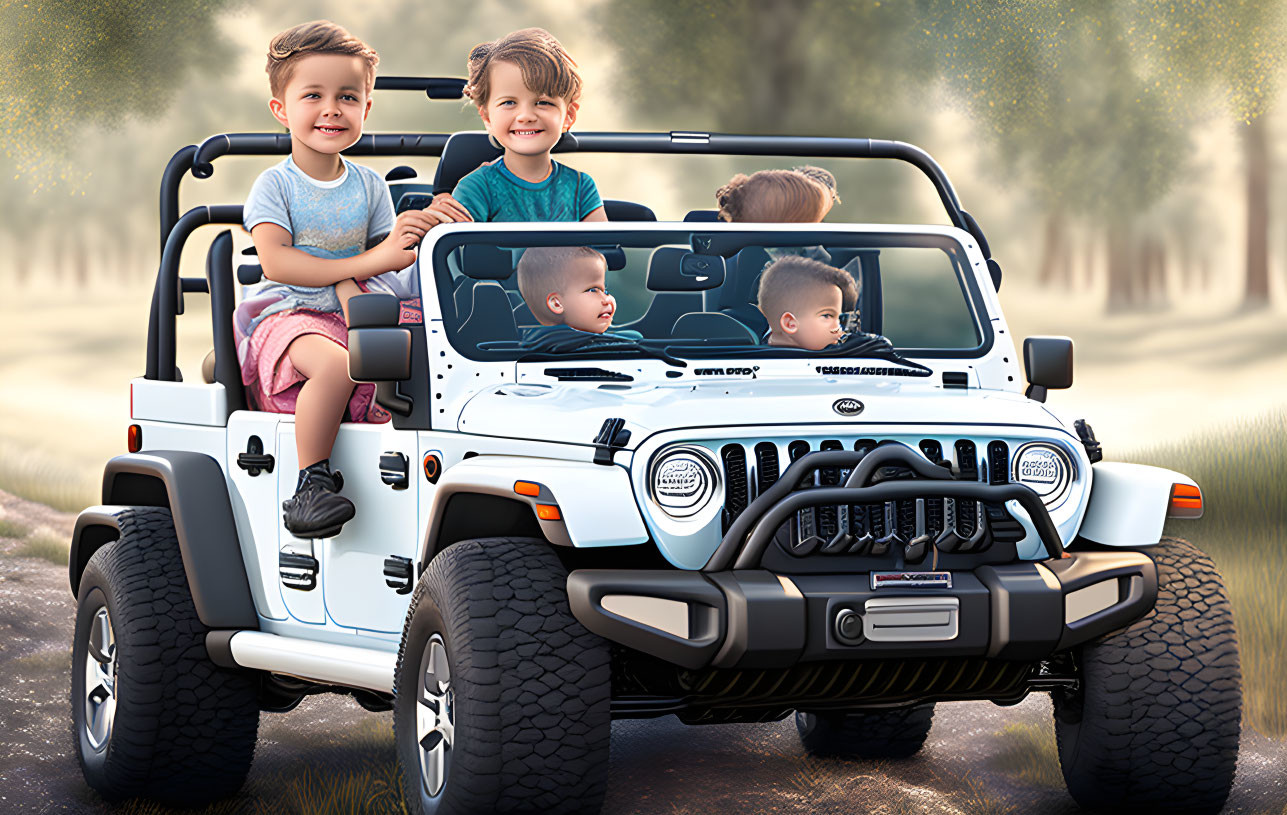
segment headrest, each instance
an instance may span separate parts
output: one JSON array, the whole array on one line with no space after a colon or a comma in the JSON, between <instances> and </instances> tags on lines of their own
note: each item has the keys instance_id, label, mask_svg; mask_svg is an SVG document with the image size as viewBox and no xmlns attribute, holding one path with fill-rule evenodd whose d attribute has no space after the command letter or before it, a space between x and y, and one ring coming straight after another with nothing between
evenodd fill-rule
<instances>
[{"instance_id":1,"label":"headrest","mask_svg":"<svg viewBox=\"0 0 1287 815\"><path fill-rule=\"evenodd\" d=\"M641 204L627 201L615 200L604 200L605 213L609 221L657 221L655 213L649 208Z\"/></svg>"},{"instance_id":2,"label":"headrest","mask_svg":"<svg viewBox=\"0 0 1287 815\"><path fill-rule=\"evenodd\" d=\"M718 211L714 210L694 210L687 213L683 220L686 222L719 222Z\"/></svg>"},{"instance_id":3,"label":"headrest","mask_svg":"<svg viewBox=\"0 0 1287 815\"><path fill-rule=\"evenodd\" d=\"M463 131L449 135L436 169L433 188L434 195L452 191L460 180L483 164L501 156L503 151L492 145L485 131ZM564 133L553 149L554 153L577 150L576 138L569 133Z\"/></svg>"},{"instance_id":4,"label":"headrest","mask_svg":"<svg viewBox=\"0 0 1287 815\"><path fill-rule=\"evenodd\" d=\"M463 246L463 273L470 278L481 280L506 280L514 273L515 265L514 253L509 249L478 243Z\"/></svg>"},{"instance_id":5,"label":"headrest","mask_svg":"<svg viewBox=\"0 0 1287 815\"><path fill-rule=\"evenodd\" d=\"M475 345L479 342L489 340L518 340L518 331L513 320L509 299L505 291L498 283L491 281L481 281L474 285L472 296L472 306L470 314L460 326L459 333L463 342Z\"/></svg>"},{"instance_id":6,"label":"headrest","mask_svg":"<svg viewBox=\"0 0 1287 815\"><path fill-rule=\"evenodd\" d=\"M701 291L716 288L723 284L725 277L725 266L723 257L696 254L683 247L660 247L654 250L650 258L646 284L647 289L656 292Z\"/></svg>"}]
</instances>

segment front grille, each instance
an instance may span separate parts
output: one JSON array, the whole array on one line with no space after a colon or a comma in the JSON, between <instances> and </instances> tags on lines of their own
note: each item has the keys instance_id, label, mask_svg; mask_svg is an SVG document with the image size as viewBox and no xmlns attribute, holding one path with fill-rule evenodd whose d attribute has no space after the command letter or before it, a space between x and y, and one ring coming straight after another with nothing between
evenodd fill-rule
<instances>
[{"instance_id":1,"label":"front grille","mask_svg":"<svg viewBox=\"0 0 1287 815\"><path fill-rule=\"evenodd\" d=\"M1003 506L934 496L929 489L927 497L874 504L811 507L802 510L776 533L777 546L795 559L819 555L885 556L894 550L910 563L919 563L934 549L946 553L980 553L996 542L1015 543L1027 533ZM761 494L775 483L785 469L778 464L783 453L792 462L814 449L809 440L796 439L785 444L785 451L772 441L732 442L721 447L720 458L724 469L725 499L724 531ZM947 468L955 479L1000 484L1009 482L1010 446L1005 440L922 439L915 445L930 463ZM850 475L850 469L824 468L806 477L798 488L841 486ZM823 439L816 444L821 451L852 449L866 455L882 441L870 438L853 440ZM909 467L889 466L878 470L872 482L918 477ZM950 460L945 454L945 447L953 452Z\"/></svg>"}]
</instances>

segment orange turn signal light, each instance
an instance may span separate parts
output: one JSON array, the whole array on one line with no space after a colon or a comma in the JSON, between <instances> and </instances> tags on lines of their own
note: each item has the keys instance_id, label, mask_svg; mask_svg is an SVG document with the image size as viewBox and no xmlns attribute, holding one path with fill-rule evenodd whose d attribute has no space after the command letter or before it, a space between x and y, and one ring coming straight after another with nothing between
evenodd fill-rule
<instances>
[{"instance_id":1,"label":"orange turn signal light","mask_svg":"<svg viewBox=\"0 0 1287 815\"><path fill-rule=\"evenodd\" d=\"M427 453L423 460L423 469L426 479L431 483L436 483L442 471L442 466L441 461L437 455L433 453Z\"/></svg>"},{"instance_id":2,"label":"orange turn signal light","mask_svg":"<svg viewBox=\"0 0 1287 815\"><path fill-rule=\"evenodd\" d=\"M540 485L536 483L523 481L515 481L513 488L515 493L524 496L537 497L540 493Z\"/></svg>"},{"instance_id":3,"label":"orange turn signal light","mask_svg":"<svg viewBox=\"0 0 1287 815\"><path fill-rule=\"evenodd\" d=\"M1194 519L1202 517L1203 512L1203 503L1200 489L1196 485L1184 484L1173 484L1171 491L1168 512L1169 517Z\"/></svg>"},{"instance_id":4,"label":"orange turn signal light","mask_svg":"<svg viewBox=\"0 0 1287 815\"><path fill-rule=\"evenodd\" d=\"M127 434L127 448L130 453L138 453L142 448L142 438L141 425L133 424L128 427Z\"/></svg>"},{"instance_id":5,"label":"orange turn signal light","mask_svg":"<svg viewBox=\"0 0 1287 815\"><path fill-rule=\"evenodd\" d=\"M557 521L561 520L561 515L558 506L554 505L539 504L535 506L537 516L540 520L551 521Z\"/></svg>"}]
</instances>

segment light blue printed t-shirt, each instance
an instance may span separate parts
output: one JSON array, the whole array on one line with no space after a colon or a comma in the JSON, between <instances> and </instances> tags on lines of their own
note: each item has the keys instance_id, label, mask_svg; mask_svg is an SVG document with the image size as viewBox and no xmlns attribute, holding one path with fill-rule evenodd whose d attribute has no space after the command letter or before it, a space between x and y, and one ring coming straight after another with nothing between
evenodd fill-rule
<instances>
[{"instance_id":1,"label":"light blue printed t-shirt","mask_svg":"<svg viewBox=\"0 0 1287 815\"><path fill-rule=\"evenodd\" d=\"M329 181L319 181L307 175L289 158L262 173L255 182L243 210L243 223L248 232L261 223L277 224L292 234L293 247L319 258L338 259L356 256L366 250L369 239L389 233L394 225L394 210L389 189L385 181L374 171L342 159L344 168L339 178ZM323 312L340 312L340 305L333 286L308 287L274 283L257 293L281 293L284 299L265 308L250 326L251 332L264 317L287 310L302 308Z\"/></svg>"},{"instance_id":2,"label":"light blue printed t-shirt","mask_svg":"<svg viewBox=\"0 0 1287 815\"><path fill-rule=\"evenodd\" d=\"M577 221L604 205L593 180L589 175L553 161L550 175L542 181L534 183L519 178L506 168L502 158L478 168L461 179L451 195L463 205L476 222Z\"/></svg>"}]
</instances>

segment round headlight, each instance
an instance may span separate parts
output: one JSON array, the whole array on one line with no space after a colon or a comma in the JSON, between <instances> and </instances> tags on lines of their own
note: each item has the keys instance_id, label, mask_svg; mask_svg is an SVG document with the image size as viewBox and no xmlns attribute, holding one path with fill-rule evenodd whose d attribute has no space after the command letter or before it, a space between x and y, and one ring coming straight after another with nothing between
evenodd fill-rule
<instances>
[{"instance_id":1,"label":"round headlight","mask_svg":"<svg viewBox=\"0 0 1287 815\"><path fill-rule=\"evenodd\" d=\"M1047 507L1053 506L1065 496L1074 478L1074 465L1068 455L1056 445L1043 442L1031 442L1019 447L1013 458L1013 480L1034 490Z\"/></svg>"},{"instance_id":2,"label":"round headlight","mask_svg":"<svg viewBox=\"0 0 1287 815\"><path fill-rule=\"evenodd\" d=\"M686 518L695 515L708 505L716 490L716 472L709 458L694 448L676 448L662 454L656 461L652 469L651 488L653 501L667 514L676 518Z\"/></svg>"}]
</instances>

